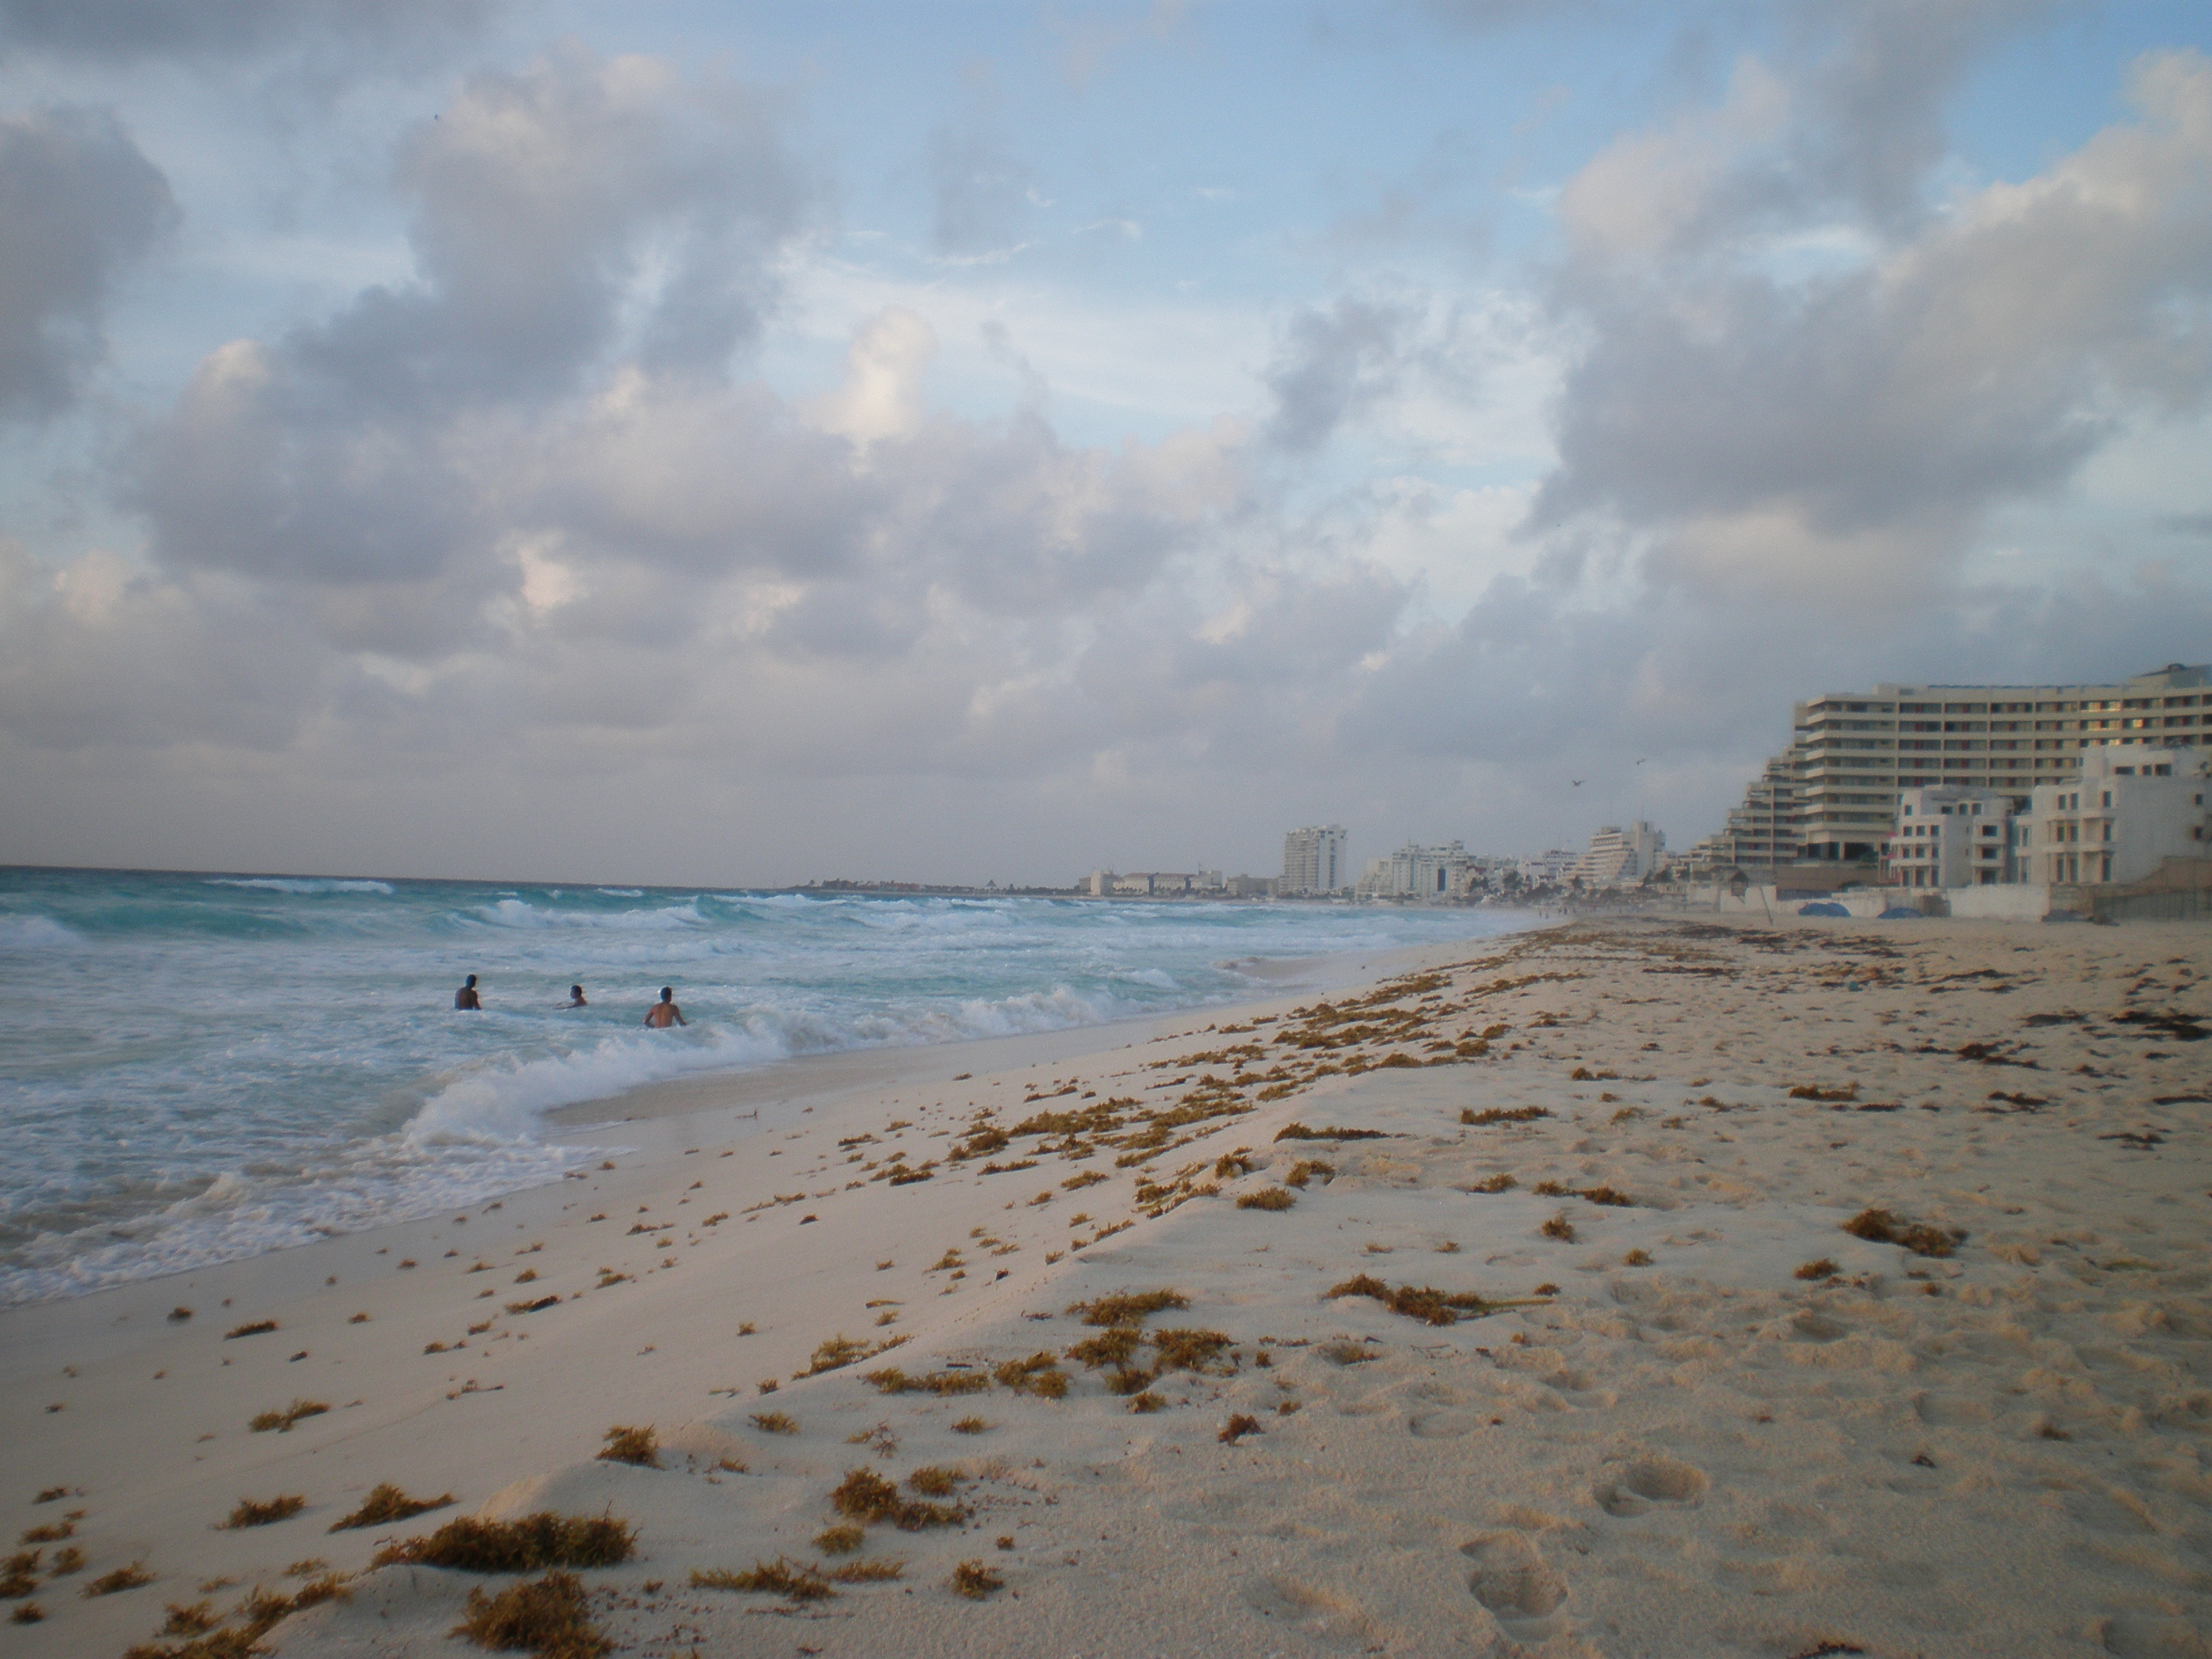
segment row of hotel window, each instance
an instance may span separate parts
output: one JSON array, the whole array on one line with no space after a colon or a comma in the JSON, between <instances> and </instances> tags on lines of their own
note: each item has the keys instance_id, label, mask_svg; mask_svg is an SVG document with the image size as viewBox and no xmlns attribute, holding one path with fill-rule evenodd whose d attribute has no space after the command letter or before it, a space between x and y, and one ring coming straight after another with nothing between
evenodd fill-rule
<instances>
[{"instance_id":1,"label":"row of hotel window","mask_svg":"<svg viewBox=\"0 0 2212 1659\"><path fill-rule=\"evenodd\" d=\"M1949 737L1943 739L1899 738L1894 745L1901 750L1974 749L2018 750L2032 740L2021 738L1989 738ZM1814 754L1825 750L1886 749L1892 745L1887 738L1817 736L1801 745ZM2037 750L2082 749L2103 745L2075 738L2032 738L2033 747ZM2082 722L2084 728L2134 729L2156 725L2155 721ZM2161 735L2156 742L2190 744L2195 742L2194 733ZM1946 730L1980 731L1982 727L1975 723L1952 723ZM2026 729L1992 722L1988 728L1995 732ZM1906 732L1920 728L1907 726L1899 728Z\"/></svg>"},{"instance_id":2,"label":"row of hotel window","mask_svg":"<svg viewBox=\"0 0 2212 1659\"><path fill-rule=\"evenodd\" d=\"M1850 702L1831 704L1820 702L1808 706L1808 712L1818 714L1837 712L1911 714L2069 714L2204 708L2212 708L2212 694L2154 697L2026 702L1957 702L1954 703Z\"/></svg>"}]
</instances>

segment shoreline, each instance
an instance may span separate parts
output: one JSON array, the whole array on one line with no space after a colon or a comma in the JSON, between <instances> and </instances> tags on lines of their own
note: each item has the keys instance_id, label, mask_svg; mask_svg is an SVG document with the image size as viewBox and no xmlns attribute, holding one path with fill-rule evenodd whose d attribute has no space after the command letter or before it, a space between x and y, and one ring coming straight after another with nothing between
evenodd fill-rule
<instances>
[{"instance_id":1,"label":"shoreline","mask_svg":"<svg viewBox=\"0 0 2212 1659\"><path fill-rule=\"evenodd\" d=\"M986 1078L1021 1067L1067 1063L1152 1041L1204 1016L1210 1024L1264 1012L1285 997L1362 986L1362 974L1399 972L1432 957L1520 936L1516 933L1448 942L1284 960L1280 988L1236 1004L1210 1004L1054 1030L878 1048L842 1050L641 1084L617 1095L542 1112L549 1142L599 1149L633 1170L662 1166L702 1135L721 1146L789 1127L804 1115L852 1100L945 1082L952 1066ZM111 1328L109 1340L94 1346L103 1355L129 1350L119 1332L127 1324L143 1334L173 1301L171 1291L214 1282L234 1300L310 1295L331 1276L356 1277L387 1253L403 1259L426 1237L439 1237L447 1206L428 1215L395 1220L213 1263L0 1308L0 1334L20 1317L30 1328L21 1340L0 1340L0 1389L21 1379L38 1342L97 1326ZM459 1209L504 1206L516 1218L537 1220L574 1176L489 1194ZM60 1313L90 1305L81 1316Z\"/></svg>"},{"instance_id":2,"label":"shoreline","mask_svg":"<svg viewBox=\"0 0 2212 1659\"><path fill-rule=\"evenodd\" d=\"M1000 1036L830 1050L654 1079L611 1094L537 1111L535 1140L543 1145L602 1148L638 1139L637 1155L661 1156L678 1130L660 1121L704 1114L760 1112L763 1128L805 1107L827 1104L854 1092L934 1074L940 1056L969 1055L961 1069L996 1068L1084 1055L1131 1040L1158 1023L1228 1013L1248 1000L1275 994L1261 983L1235 1001L1192 1005L1086 1024ZM1487 933L1469 939L1287 958L1247 958L1228 963L1252 980L1316 989L1356 981L1369 968L1410 953L1476 943ZM289 1252L314 1249L419 1223L420 1217L380 1219L359 1229L266 1246L242 1255L6 1304L0 1313L68 1302L195 1276ZM559 1187L558 1176L531 1185L488 1188L460 1207ZM626 1125L635 1126L630 1137L612 1133Z\"/></svg>"},{"instance_id":3,"label":"shoreline","mask_svg":"<svg viewBox=\"0 0 2212 1659\"><path fill-rule=\"evenodd\" d=\"M69 1575L35 1587L47 1620L10 1633L27 1656L120 1651L203 1586L221 1611L256 1584L290 1595L286 1565L322 1557L352 1596L300 1613L266 1638L284 1656L446 1655L470 1574L365 1568L380 1537L421 1535L454 1514L611 1513L639 1528L639 1560L586 1572L594 1618L639 1651L754 1651L794 1638L830 1656L1091 1652L1144 1601L1146 1630L1203 1632L1206 1653L1799 1651L1821 1644L1980 1654L2166 1651L2199 1504L2160 1473L2212 1455L2197 1353L2212 1313L2200 1242L2212 1143L2186 1078L2212 975L2212 940L2178 923L2023 939L2002 924L1922 931L1604 919L1396 953L1324 1015L1306 987L1130 1030L1075 1027L1092 1045L984 1071L938 1047L929 1076L885 1076L729 1132L738 1105L600 1125L667 1143L502 1200L201 1272L0 1312L0 1423L19 1447L18 1530L76 1506L87 1577L143 1560L149 1587L86 1601ZM817 1559L829 1490L853 1467L954 1468L969 1529L868 1536L904 1577L811 1605L687 1587L687 1573ZM1087 1298L1168 1285L1190 1305L1161 1320L1228 1345L1195 1370L1157 1369L1150 1415L1079 1359ZM398 1528L325 1531L379 1481L457 1503ZM1372 1301L1359 1282L1486 1296L1481 1311L1431 1325ZM1060 1357L1065 1399L1018 1393L989 1373L1031 1352ZM1842 1229L1869 1206L1937 1231L1933 1256ZM661 1468L594 1457L611 1424L653 1426ZM269 1528L216 1529L232 1504L298 1493L305 1511ZM878 1365L963 1382L958 1396L881 1394L861 1374ZM978 1604L943 1588L956 1561L981 1557L1006 1588ZM294 1399L328 1404L287 1433L252 1433L246 1419ZM809 1373L833 1347L897 1339L887 1358Z\"/></svg>"},{"instance_id":4,"label":"shoreline","mask_svg":"<svg viewBox=\"0 0 2212 1659\"><path fill-rule=\"evenodd\" d=\"M751 1107L825 1104L860 1090L886 1088L903 1081L918 1087L922 1075L942 1069L933 1057L949 1056L963 1070L992 1072L1085 1057L1142 1041L1158 1026L1203 1017L1232 1018L1285 994L1321 993L1358 986L1443 951L1450 952L1557 924L1530 915L1528 927L1449 941L1296 958L1246 959L1230 964L1251 979L1276 981L1271 988L1252 988L1252 995L1224 1003L1200 1003L1088 1024L939 1042L838 1049L640 1084L613 1096L547 1109L539 1121L561 1131L556 1140L626 1124Z\"/></svg>"}]
</instances>

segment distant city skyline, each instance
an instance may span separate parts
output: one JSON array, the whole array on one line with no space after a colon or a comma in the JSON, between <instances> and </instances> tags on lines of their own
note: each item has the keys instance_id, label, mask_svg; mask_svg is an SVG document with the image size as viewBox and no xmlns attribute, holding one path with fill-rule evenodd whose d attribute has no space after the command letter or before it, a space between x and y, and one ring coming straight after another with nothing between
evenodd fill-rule
<instances>
[{"instance_id":1,"label":"distant city skyline","mask_svg":"<svg viewBox=\"0 0 2212 1659\"><path fill-rule=\"evenodd\" d=\"M2186 3L1352 4L700 4L697 0L391 0L380 5L0 2L0 862L770 887L846 871L927 882L1058 884L1095 866L1275 872L1285 826L1340 823L1359 864L1414 842L1528 854L1644 821L1683 848L1717 830L1820 686L2099 679L2206 655L2211 629L2212 11Z\"/></svg>"}]
</instances>

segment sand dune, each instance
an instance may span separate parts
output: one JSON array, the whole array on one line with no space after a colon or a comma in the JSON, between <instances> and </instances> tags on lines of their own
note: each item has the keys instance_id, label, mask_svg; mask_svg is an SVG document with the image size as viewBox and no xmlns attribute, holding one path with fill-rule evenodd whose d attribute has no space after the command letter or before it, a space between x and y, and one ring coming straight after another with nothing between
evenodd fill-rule
<instances>
[{"instance_id":1,"label":"sand dune","mask_svg":"<svg viewBox=\"0 0 2212 1659\"><path fill-rule=\"evenodd\" d=\"M1614 922L1524 934L1319 1006L1294 995L1099 1052L820 1101L799 1126L738 1141L712 1110L678 1121L685 1145L471 1213L4 1319L19 1528L71 1512L82 1572L52 1578L53 1540L22 1570L44 1622L5 1628L11 1652L83 1655L155 1640L167 1602L225 1613L255 1585L288 1595L331 1573L340 1594L276 1624L264 1640L284 1655L455 1654L470 1589L509 1581L370 1559L454 1516L608 1515L636 1528L634 1559L581 1572L592 1619L627 1651L651 1654L2204 1654L2211 1529L2206 1027L2212 955L2198 929ZM381 1481L456 1504L395 1525L326 1532ZM658 1468L595 1457L615 1427L653 1429ZM307 1500L273 1525L216 1530L240 1498ZM783 1561L782 1593L693 1585ZM152 1582L92 1599L79 1586L136 1560ZM298 1400L330 1408L257 1433L246 1420ZM840 1514L833 1498L886 1483L873 1520ZM1117 1318L1110 1297L1148 1291L1180 1300ZM836 1581L853 1561L897 1565L896 1578Z\"/></svg>"}]
</instances>

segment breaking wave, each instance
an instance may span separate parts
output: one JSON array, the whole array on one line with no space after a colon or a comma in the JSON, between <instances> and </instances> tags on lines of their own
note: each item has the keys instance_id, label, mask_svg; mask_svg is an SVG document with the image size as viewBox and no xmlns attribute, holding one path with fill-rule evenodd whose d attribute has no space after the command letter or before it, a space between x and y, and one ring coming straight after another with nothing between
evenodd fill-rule
<instances>
[{"instance_id":1,"label":"breaking wave","mask_svg":"<svg viewBox=\"0 0 2212 1659\"><path fill-rule=\"evenodd\" d=\"M1009 897L543 886L339 878L0 870L0 953L38 969L12 976L11 1048L0 1078L0 1303L64 1295L433 1212L554 1179L588 1156L547 1129L547 1114L617 1098L641 1085L821 1053L1032 1034L1240 999L1289 961L1503 930L1510 917L1314 906L1089 902ZM647 1033L638 1024L662 984L674 984L690 1025ZM464 973L480 974L483 1012L456 1014L452 989ZM567 1007L570 984L587 986L587 1006Z\"/></svg>"}]
</instances>

